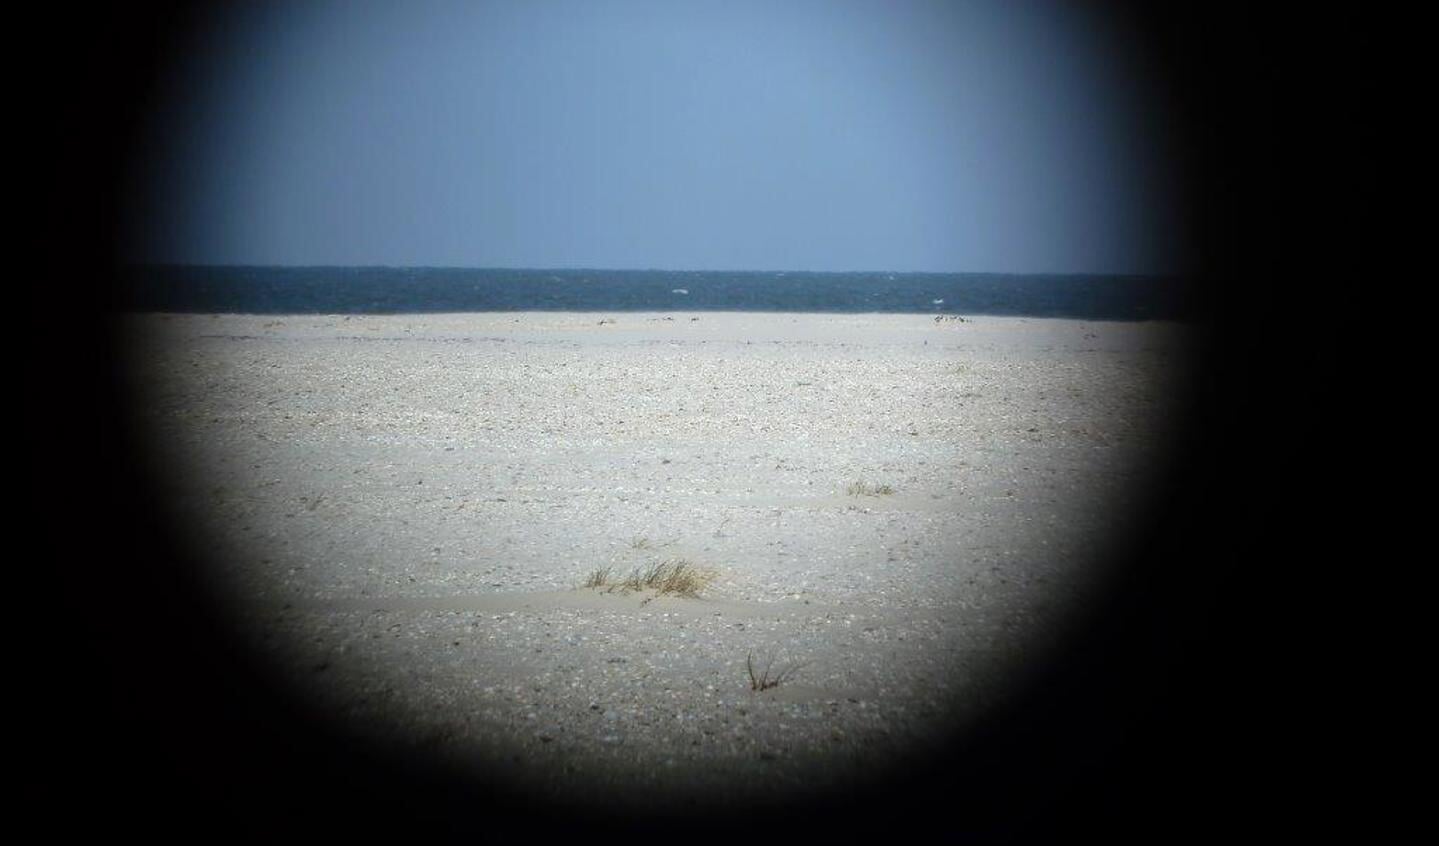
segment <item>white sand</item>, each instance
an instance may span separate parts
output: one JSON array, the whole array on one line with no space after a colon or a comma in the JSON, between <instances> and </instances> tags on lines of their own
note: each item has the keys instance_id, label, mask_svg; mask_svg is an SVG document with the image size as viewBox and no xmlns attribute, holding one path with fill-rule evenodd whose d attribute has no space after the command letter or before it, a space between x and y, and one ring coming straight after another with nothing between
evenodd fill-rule
<instances>
[{"instance_id":1,"label":"white sand","mask_svg":"<svg viewBox=\"0 0 1439 846\"><path fill-rule=\"evenodd\" d=\"M1165 428L1187 335L1175 324L985 318L940 323L921 315L526 313L414 316L141 316L128 318L138 414L154 437L167 486L161 504L201 532L220 590L236 600L236 623L342 723L562 795L625 801L649 786L735 798L862 776L1003 696L1005 680L1022 669L1098 586L1107 542L1123 533L1142 505L1145 478L1166 449ZM576 587L600 566L618 571L678 556L719 574L698 600L598 593ZM750 691L747 655L797 671L777 689ZM893 487L892 495L848 496L857 480Z\"/></svg>"}]
</instances>

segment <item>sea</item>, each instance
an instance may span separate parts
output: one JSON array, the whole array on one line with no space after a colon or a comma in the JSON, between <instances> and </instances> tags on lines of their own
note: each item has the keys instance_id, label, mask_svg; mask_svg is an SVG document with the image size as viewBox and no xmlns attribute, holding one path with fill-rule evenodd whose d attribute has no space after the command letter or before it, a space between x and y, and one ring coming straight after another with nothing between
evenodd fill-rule
<instances>
[{"instance_id":1,"label":"sea","mask_svg":"<svg viewBox=\"0 0 1439 846\"><path fill-rule=\"evenodd\" d=\"M1114 320L1190 320L1196 316L1184 278L1164 276L958 273L488 269L417 267L347 267L145 265L128 267L119 302L122 310L136 312L288 314L377 314L500 311L721 311L991 315Z\"/></svg>"}]
</instances>

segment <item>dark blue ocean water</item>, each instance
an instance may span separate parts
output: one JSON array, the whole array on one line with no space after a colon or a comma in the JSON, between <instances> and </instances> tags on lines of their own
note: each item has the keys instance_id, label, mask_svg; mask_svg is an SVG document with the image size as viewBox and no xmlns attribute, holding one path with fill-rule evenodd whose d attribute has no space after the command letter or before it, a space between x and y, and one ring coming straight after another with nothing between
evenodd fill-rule
<instances>
[{"instance_id":1,"label":"dark blue ocean water","mask_svg":"<svg viewBox=\"0 0 1439 846\"><path fill-rule=\"evenodd\" d=\"M967 273L857 273L470 269L450 268L188 266L134 266L120 304L124 310L214 313L395 313L490 311L725 311L943 313L1128 320L1192 318L1181 279L1167 277L1079 275L1015 275Z\"/></svg>"}]
</instances>

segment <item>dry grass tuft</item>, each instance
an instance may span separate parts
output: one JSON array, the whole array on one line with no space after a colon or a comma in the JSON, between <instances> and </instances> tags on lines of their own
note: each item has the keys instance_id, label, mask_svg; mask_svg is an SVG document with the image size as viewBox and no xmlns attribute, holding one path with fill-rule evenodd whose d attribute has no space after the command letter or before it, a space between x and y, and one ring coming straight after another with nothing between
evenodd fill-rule
<instances>
[{"instance_id":1,"label":"dry grass tuft","mask_svg":"<svg viewBox=\"0 0 1439 846\"><path fill-rule=\"evenodd\" d=\"M684 558L674 558L655 562L649 565L636 568L622 579L615 579L610 568L602 568L595 571L583 582L583 587L601 589L611 592L618 590L624 593L653 589L659 595L670 594L693 598L716 577L714 572L696 566Z\"/></svg>"},{"instance_id":2,"label":"dry grass tuft","mask_svg":"<svg viewBox=\"0 0 1439 846\"><path fill-rule=\"evenodd\" d=\"M889 495L894 493L894 489L889 484L871 485L863 480L859 480L850 484L846 490L847 494L853 496L868 496Z\"/></svg>"},{"instance_id":3,"label":"dry grass tuft","mask_svg":"<svg viewBox=\"0 0 1439 846\"><path fill-rule=\"evenodd\" d=\"M792 677L795 672L803 666L802 664L792 664L774 676L770 675L773 662L773 657L767 663L763 672L757 675L754 668L752 653L747 656L747 669L752 690L761 691L776 687L786 680Z\"/></svg>"}]
</instances>

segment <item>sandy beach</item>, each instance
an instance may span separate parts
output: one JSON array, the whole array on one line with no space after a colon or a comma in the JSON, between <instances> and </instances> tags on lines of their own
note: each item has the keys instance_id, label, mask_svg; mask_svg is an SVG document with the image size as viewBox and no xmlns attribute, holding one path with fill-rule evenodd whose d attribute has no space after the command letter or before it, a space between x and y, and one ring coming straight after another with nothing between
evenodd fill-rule
<instances>
[{"instance_id":1,"label":"sandy beach","mask_svg":"<svg viewBox=\"0 0 1439 846\"><path fill-rule=\"evenodd\" d=\"M124 323L135 422L151 439L163 510L202 544L215 590L230 602L233 628L340 729L439 759L562 802L776 801L876 778L992 707L1105 587L1107 552L1144 514L1146 486L1165 455L1189 332L1180 324L911 315L680 313L502 313L377 316L132 315ZM581 587L598 570L618 575L678 560L712 576L695 597ZM749 666L788 674L772 689L752 691Z\"/></svg>"}]
</instances>

